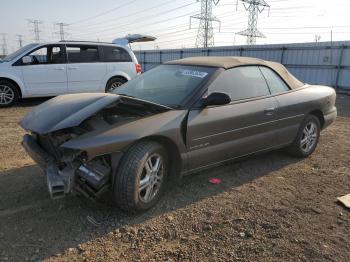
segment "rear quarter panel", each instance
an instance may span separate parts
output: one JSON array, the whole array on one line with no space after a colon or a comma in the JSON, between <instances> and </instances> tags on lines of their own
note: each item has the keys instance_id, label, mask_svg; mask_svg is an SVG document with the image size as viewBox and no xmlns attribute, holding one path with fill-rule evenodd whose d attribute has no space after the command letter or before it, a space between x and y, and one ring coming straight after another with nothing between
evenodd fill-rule
<instances>
[{"instance_id":1,"label":"rear quarter panel","mask_svg":"<svg viewBox=\"0 0 350 262\"><path fill-rule=\"evenodd\" d=\"M279 106L277 114L278 114L278 132L281 145L291 143L294 139L304 118L313 111L320 110L324 116L329 112L335 109L335 101L336 95L334 89L326 86L316 86L306 85L301 88L276 96Z\"/></svg>"},{"instance_id":2,"label":"rear quarter panel","mask_svg":"<svg viewBox=\"0 0 350 262\"><path fill-rule=\"evenodd\" d=\"M124 78L128 81L136 77L136 71L135 64L132 62L109 62L111 63L106 62L107 66L107 72L103 80L103 88L105 88L109 79L116 76L120 76Z\"/></svg>"}]
</instances>

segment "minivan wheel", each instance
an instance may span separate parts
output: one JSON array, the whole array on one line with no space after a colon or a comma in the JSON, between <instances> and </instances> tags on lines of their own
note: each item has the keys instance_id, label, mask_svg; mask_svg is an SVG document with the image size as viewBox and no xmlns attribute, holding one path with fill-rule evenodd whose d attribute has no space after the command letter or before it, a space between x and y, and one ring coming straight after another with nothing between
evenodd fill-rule
<instances>
[{"instance_id":1,"label":"minivan wheel","mask_svg":"<svg viewBox=\"0 0 350 262\"><path fill-rule=\"evenodd\" d=\"M150 141L143 141L132 146L126 153L122 160L117 172L114 184L113 191L114 199L120 208L129 212L137 212L144 211L154 206L158 201L163 191L168 170L168 160L166 151L163 146L156 142Z\"/></svg>"},{"instance_id":2,"label":"minivan wheel","mask_svg":"<svg viewBox=\"0 0 350 262\"><path fill-rule=\"evenodd\" d=\"M293 143L288 149L289 153L297 157L301 157L303 158L307 157L313 153L317 146L319 140L320 132L320 121L316 116L312 115L308 115L303 122L299 130L296 138Z\"/></svg>"},{"instance_id":3,"label":"minivan wheel","mask_svg":"<svg viewBox=\"0 0 350 262\"><path fill-rule=\"evenodd\" d=\"M17 102L19 97L17 88L14 85L14 84L5 80L0 80L0 107L7 107L11 106Z\"/></svg>"},{"instance_id":4,"label":"minivan wheel","mask_svg":"<svg viewBox=\"0 0 350 262\"><path fill-rule=\"evenodd\" d=\"M121 77L117 77L110 79L107 84L106 87L106 93L110 93L112 92L116 89L122 85L127 82L127 80Z\"/></svg>"}]
</instances>

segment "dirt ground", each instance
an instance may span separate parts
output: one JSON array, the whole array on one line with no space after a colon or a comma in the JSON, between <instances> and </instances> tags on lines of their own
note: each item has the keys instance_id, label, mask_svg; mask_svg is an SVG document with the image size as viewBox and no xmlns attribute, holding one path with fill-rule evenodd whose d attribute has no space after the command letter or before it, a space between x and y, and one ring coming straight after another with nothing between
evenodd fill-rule
<instances>
[{"instance_id":1,"label":"dirt ground","mask_svg":"<svg viewBox=\"0 0 350 262\"><path fill-rule=\"evenodd\" d=\"M70 196L56 202L49 199L45 179L39 169L21 148L20 141L24 132L17 123L36 101L26 102L19 107L0 110L0 261L180 261L236 261L350 261L350 211L336 202L336 197L350 193L350 96L338 95L339 116L335 124L323 131L318 148L310 158L301 160L292 158L280 150L187 177L179 185L169 188L161 201L155 208L141 215L129 215L106 203L95 203L77 196ZM213 177L223 179L220 185L209 184L208 179Z\"/></svg>"}]
</instances>

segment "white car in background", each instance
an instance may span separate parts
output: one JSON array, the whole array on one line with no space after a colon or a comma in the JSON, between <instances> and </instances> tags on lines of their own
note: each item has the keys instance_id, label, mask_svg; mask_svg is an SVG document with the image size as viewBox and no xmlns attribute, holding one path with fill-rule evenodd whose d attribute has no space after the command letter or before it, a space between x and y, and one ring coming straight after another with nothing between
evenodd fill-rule
<instances>
[{"instance_id":1,"label":"white car in background","mask_svg":"<svg viewBox=\"0 0 350 262\"><path fill-rule=\"evenodd\" d=\"M131 49L125 45L118 45L114 43L63 41L40 44L36 43L30 44L5 57L0 63L0 107L4 107L12 105L22 98L55 96L61 94L85 92L109 92L141 73L142 69Z\"/></svg>"}]
</instances>

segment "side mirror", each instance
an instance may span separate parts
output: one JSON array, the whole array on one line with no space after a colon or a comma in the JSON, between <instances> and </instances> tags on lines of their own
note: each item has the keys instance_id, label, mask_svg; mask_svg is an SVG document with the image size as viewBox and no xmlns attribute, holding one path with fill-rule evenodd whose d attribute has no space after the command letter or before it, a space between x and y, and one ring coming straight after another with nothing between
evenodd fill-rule
<instances>
[{"instance_id":1,"label":"side mirror","mask_svg":"<svg viewBox=\"0 0 350 262\"><path fill-rule=\"evenodd\" d=\"M217 92L213 92L205 98L204 99L203 104L206 108L206 106L215 105L222 105L229 104L231 101L231 99L229 95L225 93Z\"/></svg>"},{"instance_id":2,"label":"side mirror","mask_svg":"<svg viewBox=\"0 0 350 262\"><path fill-rule=\"evenodd\" d=\"M31 64L33 61L32 57L28 56L24 56L22 59L22 63L25 64Z\"/></svg>"}]
</instances>

